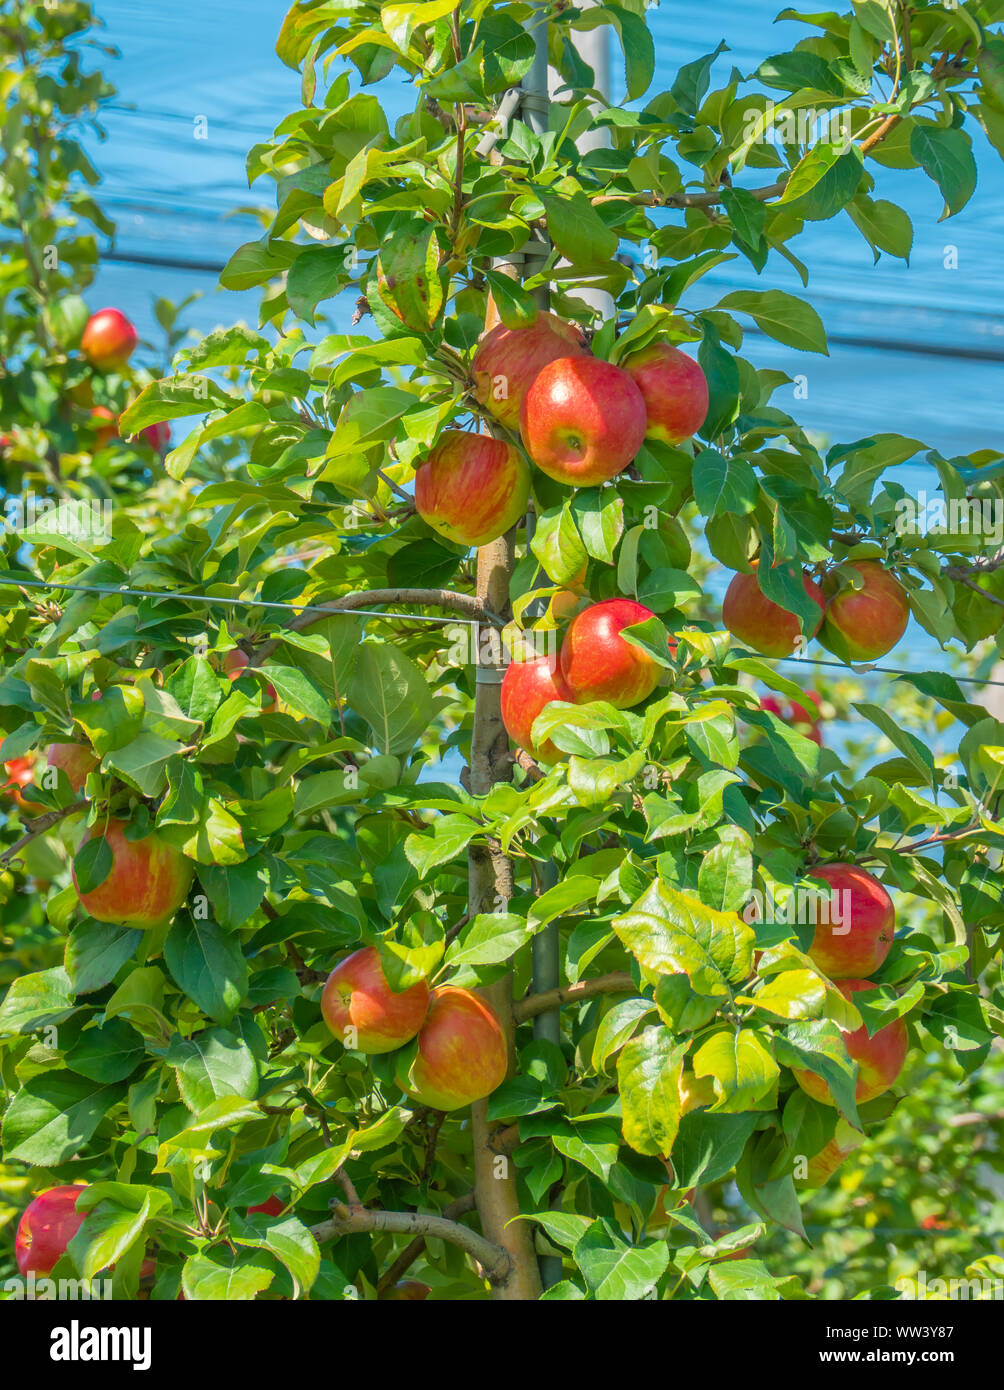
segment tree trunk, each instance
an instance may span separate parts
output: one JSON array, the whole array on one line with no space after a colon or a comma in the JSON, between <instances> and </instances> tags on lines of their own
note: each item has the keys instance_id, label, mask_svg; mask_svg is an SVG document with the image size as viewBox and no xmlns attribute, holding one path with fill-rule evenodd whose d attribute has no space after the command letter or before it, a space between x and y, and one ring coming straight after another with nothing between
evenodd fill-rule
<instances>
[{"instance_id":1,"label":"tree trunk","mask_svg":"<svg viewBox=\"0 0 1004 1390\"><path fill-rule=\"evenodd\" d=\"M487 1120L487 1103L481 1100L472 1106L476 1204L484 1237L509 1251L514 1269L508 1280L493 1287L493 1297L500 1300L535 1300L542 1293L531 1224L520 1220L515 1171L509 1157L496 1154L488 1144L493 1127ZM503 671L502 639L498 631L485 629L477 632L485 645L477 650L477 684L469 769L469 790L475 795L485 795L496 782L512 779L512 764L508 739L500 713L500 688ZM471 916L503 908L513 894L512 861L499 850L478 846L469 852L469 911ZM479 550L477 566L477 594L488 610L509 617L509 585L514 559L513 532ZM511 1074L514 1069L514 1023L512 1011L512 979L509 975L480 991L498 1015L506 1032Z\"/></svg>"}]
</instances>

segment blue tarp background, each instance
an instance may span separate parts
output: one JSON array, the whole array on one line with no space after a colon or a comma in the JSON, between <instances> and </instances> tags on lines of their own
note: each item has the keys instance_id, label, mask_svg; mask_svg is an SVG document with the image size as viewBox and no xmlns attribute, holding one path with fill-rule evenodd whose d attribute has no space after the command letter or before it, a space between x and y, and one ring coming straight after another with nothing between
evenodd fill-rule
<instances>
[{"instance_id":1,"label":"blue tarp background","mask_svg":"<svg viewBox=\"0 0 1004 1390\"><path fill-rule=\"evenodd\" d=\"M998 409L1004 377L1004 285L999 271L1004 235L1004 165L985 142L977 150L981 182L970 208L940 224L940 194L923 174L879 169L877 195L903 202L914 217L915 245L910 267L886 257L873 267L871 251L846 216L810 228L795 247L813 274L808 292L835 339L865 340L863 345L834 342L828 361L749 337L748 350L762 363L809 375L809 396L799 407L799 418L833 438L854 439L883 428L911 434L951 454L1000 443ZM177 0L166 8L118 0L98 0L97 10L122 58L106 65L120 93L106 120L108 142L95 152L105 179L102 197L120 226L115 254L127 258L157 257L209 266L222 264L235 246L260 234L260 225L235 210L270 199L271 185L262 181L249 191L244 171L244 152L299 103L298 76L278 62L273 46L286 6L261 0ZM723 79L733 63L745 73L807 32L789 21L773 24L780 0L741 0L695 5L692 0L667 0L649 13L658 55L655 91L669 85L678 67L726 41L731 49L718 60ZM133 263L106 261L95 296L122 306L149 333L155 332L148 307L152 292L180 298L194 289L213 291L214 273ZM255 299L217 291L191 311L193 322L203 330L255 311ZM751 267L740 258L701 282L695 291L703 303L709 279L726 289L757 281ZM803 293L793 268L773 257L759 283ZM412 90L395 79L381 84L381 96L394 112L413 103ZM614 99L623 81L616 39L613 60ZM957 246L958 270L944 269L945 248ZM192 137L198 115L208 119L208 140ZM338 328L344 309L328 306ZM997 361L960 354L997 354Z\"/></svg>"}]
</instances>

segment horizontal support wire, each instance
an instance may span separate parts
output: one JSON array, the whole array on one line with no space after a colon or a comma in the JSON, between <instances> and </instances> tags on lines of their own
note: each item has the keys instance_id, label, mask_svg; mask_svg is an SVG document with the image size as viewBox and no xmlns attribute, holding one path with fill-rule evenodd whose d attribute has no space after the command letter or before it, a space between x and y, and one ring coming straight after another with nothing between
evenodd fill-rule
<instances>
[{"instance_id":1,"label":"horizontal support wire","mask_svg":"<svg viewBox=\"0 0 1004 1390\"><path fill-rule=\"evenodd\" d=\"M86 585L37 580L0 578L0 587L15 588L31 588L55 591L92 593L107 596L135 597L162 600L172 599L247 609L262 608L289 612L296 615L306 612L315 612L334 617L367 617L439 624L445 626L460 624L478 627L491 620L472 619L456 616L448 617L358 609L339 610L331 605L339 602L336 598L328 604L298 604L171 591L152 591L105 585ZM957 683L988 687L1004 688L1004 682L940 672L921 671L872 665L860 668L840 662L815 658L780 659L781 664L808 665L839 669L857 676L880 674L908 677L930 674L946 674Z\"/></svg>"}]
</instances>

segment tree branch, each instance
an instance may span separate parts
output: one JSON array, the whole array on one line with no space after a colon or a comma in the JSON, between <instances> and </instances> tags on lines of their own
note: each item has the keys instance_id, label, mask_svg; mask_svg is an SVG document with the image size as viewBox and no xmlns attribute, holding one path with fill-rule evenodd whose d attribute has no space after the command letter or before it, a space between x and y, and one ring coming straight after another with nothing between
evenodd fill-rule
<instances>
[{"instance_id":1,"label":"tree branch","mask_svg":"<svg viewBox=\"0 0 1004 1390\"><path fill-rule=\"evenodd\" d=\"M315 605L288 624L293 631L301 631L330 616L376 605L397 603L415 606L439 608L472 619L486 621L499 628L504 626L503 620L474 596L443 589L389 588L357 591L346 594L319 608ZM257 649L256 659L260 661L268 658L281 645L282 639L278 638L265 643ZM394 618L395 614L387 614L387 618Z\"/></svg>"},{"instance_id":2,"label":"tree branch","mask_svg":"<svg viewBox=\"0 0 1004 1390\"><path fill-rule=\"evenodd\" d=\"M607 994L637 992L637 986L628 972L614 972L609 974L533 995L526 996L512 1005L515 1022L520 1023L567 1003L574 1003Z\"/></svg>"},{"instance_id":3,"label":"tree branch","mask_svg":"<svg viewBox=\"0 0 1004 1390\"><path fill-rule=\"evenodd\" d=\"M27 824L27 832L12 846L0 855L0 867L6 867L17 855L19 851L44 832L74 812L87 808L87 801L80 801L60 810L51 811L31 820Z\"/></svg>"},{"instance_id":4,"label":"tree branch","mask_svg":"<svg viewBox=\"0 0 1004 1390\"><path fill-rule=\"evenodd\" d=\"M426 1247L426 1238L421 1234L409 1243L379 1280L377 1286L378 1297L399 1281ZM453 1221L475 1209L475 1199L473 1191L459 1198L445 1208L442 1214L442 1218Z\"/></svg>"},{"instance_id":5,"label":"tree branch","mask_svg":"<svg viewBox=\"0 0 1004 1390\"><path fill-rule=\"evenodd\" d=\"M379 1232L438 1238L461 1248L479 1264L491 1284L504 1283L511 1273L512 1262L506 1250L459 1223L444 1217L421 1213L376 1211L363 1208L352 1209L341 1203L335 1205L331 1219L310 1228L318 1243L344 1235Z\"/></svg>"}]
</instances>

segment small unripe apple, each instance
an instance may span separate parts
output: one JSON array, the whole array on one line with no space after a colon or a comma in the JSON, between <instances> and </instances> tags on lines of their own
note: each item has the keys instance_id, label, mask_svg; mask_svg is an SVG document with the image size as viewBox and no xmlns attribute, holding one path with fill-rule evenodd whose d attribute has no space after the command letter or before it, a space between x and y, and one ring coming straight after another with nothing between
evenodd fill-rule
<instances>
[{"instance_id":1,"label":"small unripe apple","mask_svg":"<svg viewBox=\"0 0 1004 1390\"><path fill-rule=\"evenodd\" d=\"M429 1010L430 990L424 979L398 993L392 991L383 970L376 947L364 947L340 962L328 977L321 998L321 1010L329 1029L350 1050L370 1054L380 1054L396 1050L416 1036Z\"/></svg>"},{"instance_id":2,"label":"small unripe apple","mask_svg":"<svg viewBox=\"0 0 1004 1390\"><path fill-rule=\"evenodd\" d=\"M102 371L122 368L128 361L138 343L138 337L135 327L118 309L105 308L92 315L85 326L81 340L81 350L91 365Z\"/></svg>"},{"instance_id":3,"label":"small unripe apple","mask_svg":"<svg viewBox=\"0 0 1004 1390\"><path fill-rule=\"evenodd\" d=\"M87 1187L83 1185L68 1185L49 1189L35 1197L23 1213L18 1224L15 1240L15 1253L18 1269L22 1275L48 1275L66 1250L85 1218L85 1213L76 1211L76 1202Z\"/></svg>"},{"instance_id":4,"label":"small unripe apple","mask_svg":"<svg viewBox=\"0 0 1004 1390\"><path fill-rule=\"evenodd\" d=\"M512 431L519 430L521 405L527 391L542 368L558 357L588 356L589 350L580 327L543 311L530 326L510 329L499 323L484 335L471 362L476 400Z\"/></svg>"},{"instance_id":5,"label":"small unripe apple","mask_svg":"<svg viewBox=\"0 0 1004 1390\"><path fill-rule=\"evenodd\" d=\"M662 669L646 651L629 643L620 635L623 629L651 619L655 615L644 605L628 599L611 599L590 606L576 616L570 624L559 652L560 673L575 702L584 703L593 700L605 700L622 710L634 706L649 696L659 682Z\"/></svg>"},{"instance_id":6,"label":"small unripe apple","mask_svg":"<svg viewBox=\"0 0 1004 1390\"><path fill-rule=\"evenodd\" d=\"M827 921L818 920L808 953L815 963L832 980L866 978L874 974L886 959L892 944L895 928L895 910L892 898L878 879L861 868L848 863L834 863L813 868L809 877L823 880L831 889L824 911L817 913L820 918L826 915Z\"/></svg>"},{"instance_id":7,"label":"small unripe apple","mask_svg":"<svg viewBox=\"0 0 1004 1390\"><path fill-rule=\"evenodd\" d=\"M670 344L655 342L641 349L620 363L632 376L644 399L647 417L646 436L675 446L692 437L702 426L707 416L709 405L708 383L701 366L694 359Z\"/></svg>"},{"instance_id":8,"label":"small unripe apple","mask_svg":"<svg viewBox=\"0 0 1004 1390\"><path fill-rule=\"evenodd\" d=\"M726 629L743 644L765 655L778 658L787 657L796 649L800 636L807 639L816 635L823 621L825 602L822 590L807 574L803 574L804 591L819 607L819 618L803 635L798 616L770 600L761 590L754 569L753 573L737 573L731 581L722 605L722 619Z\"/></svg>"},{"instance_id":9,"label":"small unripe apple","mask_svg":"<svg viewBox=\"0 0 1004 1390\"><path fill-rule=\"evenodd\" d=\"M529 495L530 475L528 466L516 448L501 440L456 429L443 432L434 449L418 468L415 479L415 506L422 519L444 538L468 546L482 546L503 535L524 517Z\"/></svg>"},{"instance_id":10,"label":"small unripe apple","mask_svg":"<svg viewBox=\"0 0 1004 1390\"><path fill-rule=\"evenodd\" d=\"M557 658L543 656L530 661L512 661L506 670L501 687L501 715L508 734L515 744L530 753L537 762L548 765L559 761L564 755L549 738L542 744L535 744L530 734L534 721L552 701L574 702L571 691L566 685L558 669Z\"/></svg>"},{"instance_id":11,"label":"small unripe apple","mask_svg":"<svg viewBox=\"0 0 1004 1390\"><path fill-rule=\"evenodd\" d=\"M432 991L428 1015L418 1035L416 1054L406 1074L402 1063L396 1080L403 1091L421 1104L440 1110L450 1111L461 1108L492 1093L505 1080L508 1064L506 1040L498 1017L488 1003L472 991L457 986L442 986Z\"/></svg>"},{"instance_id":12,"label":"small unripe apple","mask_svg":"<svg viewBox=\"0 0 1004 1390\"><path fill-rule=\"evenodd\" d=\"M886 654L895 647L906 631L910 613L908 596L902 585L880 562L862 559L848 564L864 581L862 589L847 588L831 594L827 599L825 618L819 633L819 641L832 653L845 662L870 662ZM830 583L823 581L827 591Z\"/></svg>"},{"instance_id":13,"label":"small unripe apple","mask_svg":"<svg viewBox=\"0 0 1004 1390\"><path fill-rule=\"evenodd\" d=\"M559 482L578 487L594 486L613 478L632 462L644 441L646 425L645 401L629 373L601 359L581 356L557 358L541 370L526 393L521 410L520 423L522 439L531 459L546 475Z\"/></svg>"},{"instance_id":14,"label":"small unripe apple","mask_svg":"<svg viewBox=\"0 0 1004 1390\"><path fill-rule=\"evenodd\" d=\"M850 1059L858 1064L858 1075L856 1087L856 1102L861 1104L876 1098L892 1086L902 1070L908 1052L908 1032L903 1019L896 1019L869 1037L865 1025L843 1037ZM834 1105L829 1086L818 1074L807 1070L793 1069L793 1074L799 1086L811 1097L825 1104ZM876 988L872 982L864 979L845 979L837 982L837 986L846 999L852 1001L855 992Z\"/></svg>"},{"instance_id":15,"label":"small unripe apple","mask_svg":"<svg viewBox=\"0 0 1004 1390\"><path fill-rule=\"evenodd\" d=\"M81 845L103 834L112 852L112 866L107 878L89 893L80 892L75 870L72 877L83 909L95 920L141 928L156 926L168 920L185 901L194 873L193 862L154 831L137 840L127 840L125 833L129 824L113 818L106 823L100 821L85 833Z\"/></svg>"},{"instance_id":16,"label":"small unripe apple","mask_svg":"<svg viewBox=\"0 0 1004 1390\"><path fill-rule=\"evenodd\" d=\"M105 447L118 437L118 426L117 417L108 407L98 405L92 408L90 412L95 431L95 447L99 449Z\"/></svg>"}]
</instances>

